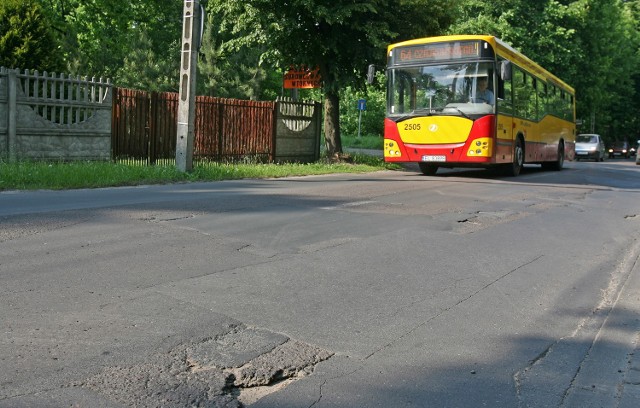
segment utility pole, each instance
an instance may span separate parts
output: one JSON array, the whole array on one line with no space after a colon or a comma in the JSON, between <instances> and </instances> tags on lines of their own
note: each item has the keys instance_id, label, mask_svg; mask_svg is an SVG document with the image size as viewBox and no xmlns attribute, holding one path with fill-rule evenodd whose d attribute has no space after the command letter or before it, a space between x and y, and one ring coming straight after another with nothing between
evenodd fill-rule
<instances>
[{"instance_id":1,"label":"utility pole","mask_svg":"<svg viewBox=\"0 0 640 408\"><path fill-rule=\"evenodd\" d=\"M177 127L176 156L176 165L178 170L184 172L193 171L193 154L195 131L196 70L198 51L201 40L204 16L198 0L184 0L183 26L182 37L182 50L180 72L180 82Z\"/></svg>"}]
</instances>

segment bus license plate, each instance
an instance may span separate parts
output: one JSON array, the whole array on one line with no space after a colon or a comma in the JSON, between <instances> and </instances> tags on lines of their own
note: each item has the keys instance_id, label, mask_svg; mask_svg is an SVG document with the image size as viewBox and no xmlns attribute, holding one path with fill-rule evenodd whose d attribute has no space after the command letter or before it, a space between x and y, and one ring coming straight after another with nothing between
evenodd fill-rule
<instances>
[{"instance_id":1,"label":"bus license plate","mask_svg":"<svg viewBox=\"0 0 640 408\"><path fill-rule=\"evenodd\" d=\"M442 155L426 155L422 156L422 161L425 162L445 162L446 160L446 156Z\"/></svg>"}]
</instances>

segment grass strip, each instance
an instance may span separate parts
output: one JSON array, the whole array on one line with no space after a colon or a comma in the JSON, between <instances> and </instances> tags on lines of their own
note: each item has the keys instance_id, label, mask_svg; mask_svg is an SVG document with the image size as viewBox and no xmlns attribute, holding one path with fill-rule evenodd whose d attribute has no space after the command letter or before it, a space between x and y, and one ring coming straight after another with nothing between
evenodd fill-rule
<instances>
[{"instance_id":1,"label":"grass strip","mask_svg":"<svg viewBox=\"0 0 640 408\"><path fill-rule=\"evenodd\" d=\"M153 166L133 163L116 163L99 161L61 162L24 161L12 163L0 161L0 190L35 190L42 189L53 190L91 188L184 182L228 180L250 178L272 178L339 173L360 173L400 168L396 166L387 164L380 158L363 155L353 155L349 163L272 164L242 163L195 162L193 171L187 173L179 171L175 166L170 164Z\"/></svg>"}]
</instances>

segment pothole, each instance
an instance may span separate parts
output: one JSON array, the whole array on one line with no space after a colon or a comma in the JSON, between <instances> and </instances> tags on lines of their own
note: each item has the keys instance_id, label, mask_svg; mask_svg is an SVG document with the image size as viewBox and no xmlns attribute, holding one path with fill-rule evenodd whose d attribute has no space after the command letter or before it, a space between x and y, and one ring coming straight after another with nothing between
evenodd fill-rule
<instances>
[{"instance_id":1,"label":"pothole","mask_svg":"<svg viewBox=\"0 0 640 408\"><path fill-rule=\"evenodd\" d=\"M317 364L330 358L334 353L315 346L291 339L281 334L261 329L238 326L223 335L176 347L168 353L154 355L144 362L136 365L108 367L85 381L69 385L88 388L115 401L129 406L146 407L172 407L199 406L233 408L250 404L267 395L282 389L297 380L311 374Z\"/></svg>"},{"instance_id":2,"label":"pothole","mask_svg":"<svg viewBox=\"0 0 640 408\"><path fill-rule=\"evenodd\" d=\"M267 395L282 389L294 381L311 374L318 363L331 357L334 353L297 341L290 340L277 347L270 352L262 355L242 366L227 368L223 370L233 380L233 384L239 391L238 400L244 404L250 404Z\"/></svg>"},{"instance_id":3,"label":"pothole","mask_svg":"<svg viewBox=\"0 0 640 408\"><path fill-rule=\"evenodd\" d=\"M465 234L474 232L500 224L518 220L531 214L526 212L506 211L478 211L466 218L458 220L456 230L457 233Z\"/></svg>"}]
</instances>

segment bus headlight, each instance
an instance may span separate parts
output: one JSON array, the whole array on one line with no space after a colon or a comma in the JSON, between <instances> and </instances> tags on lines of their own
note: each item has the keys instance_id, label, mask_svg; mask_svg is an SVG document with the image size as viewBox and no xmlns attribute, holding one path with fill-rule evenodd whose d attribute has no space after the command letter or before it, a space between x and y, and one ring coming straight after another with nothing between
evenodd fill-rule
<instances>
[{"instance_id":1,"label":"bus headlight","mask_svg":"<svg viewBox=\"0 0 640 408\"><path fill-rule=\"evenodd\" d=\"M468 151L466 156L473 157L491 157L492 153L492 138L477 138L474 142Z\"/></svg>"},{"instance_id":2,"label":"bus headlight","mask_svg":"<svg viewBox=\"0 0 640 408\"><path fill-rule=\"evenodd\" d=\"M384 142L384 156L387 157L401 157L402 155L397 144L394 140L389 139L385 139Z\"/></svg>"}]
</instances>

